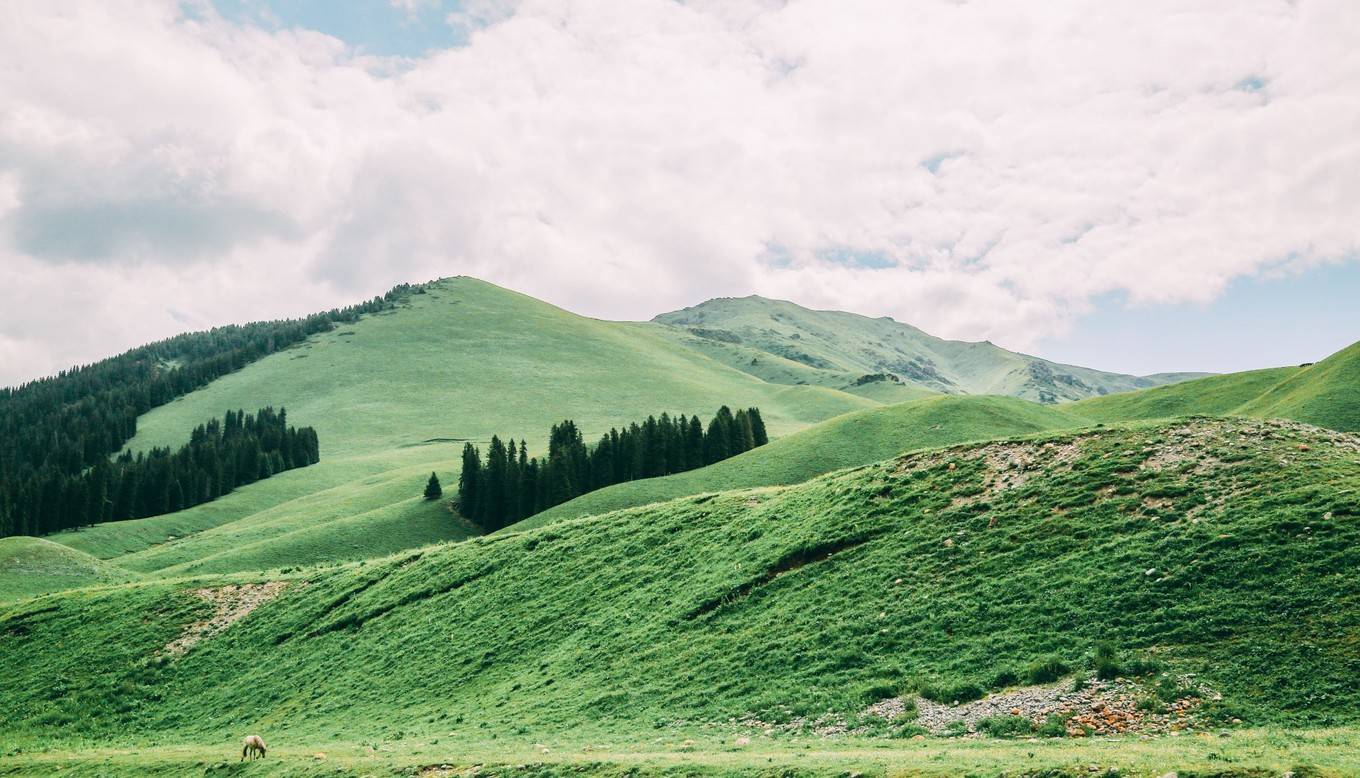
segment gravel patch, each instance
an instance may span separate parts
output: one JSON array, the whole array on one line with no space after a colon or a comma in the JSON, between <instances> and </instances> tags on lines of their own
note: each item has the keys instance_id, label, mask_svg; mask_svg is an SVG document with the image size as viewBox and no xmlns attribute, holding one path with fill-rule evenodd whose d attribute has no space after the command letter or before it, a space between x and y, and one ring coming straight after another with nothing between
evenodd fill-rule
<instances>
[{"instance_id":1,"label":"gravel patch","mask_svg":"<svg viewBox=\"0 0 1360 778\"><path fill-rule=\"evenodd\" d=\"M939 703L918 697L913 698L917 712L915 723L934 734L957 732L961 722L963 732L976 733L981 720L994 717L1019 716L1038 726L1054 715L1063 718L1068 736L1102 735L1130 733L1154 734L1195 728L1193 713L1208 690L1196 688L1195 692L1152 711L1138 709L1138 701L1145 696L1135 681L1120 679L1113 681L1090 681L1083 689L1075 690L1071 681L1048 685L1026 687L993 694L976 701L958 704ZM893 720L910 708L907 698L887 699L868 707L865 713ZM1187 677L1181 683L1188 687L1194 686L1193 680Z\"/></svg>"},{"instance_id":2,"label":"gravel patch","mask_svg":"<svg viewBox=\"0 0 1360 778\"><path fill-rule=\"evenodd\" d=\"M231 585L213 588L202 588L192 591L194 595L211 603L216 607L210 618L187 625L181 635L164 647L163 653L173 656L183 655L199 642L222 632L233 623L243 618L256 608L280 595L290 584L286 581L275 581L264 583Z\"/></svg>"}]
</instances>

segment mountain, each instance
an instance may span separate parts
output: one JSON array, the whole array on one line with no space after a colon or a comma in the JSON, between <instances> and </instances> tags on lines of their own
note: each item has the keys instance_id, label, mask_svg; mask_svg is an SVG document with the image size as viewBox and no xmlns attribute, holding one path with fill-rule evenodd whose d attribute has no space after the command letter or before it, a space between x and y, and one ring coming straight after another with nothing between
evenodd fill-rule
<instances>
[{"instance_id":1,"label":"mountain","mask_svg":"<svg viewBox=\"0 0 1360 778\"><path fill-rule=\"evenodd\" d=\"M558 521L709 492L800 483L831 471L880 461L907 451L1041 431L1077 427L1091 422L1067 412L1064 406L1045 406L1017 398L937 395L925 399L858 411L838 416L732 458L696 470L618 484L586 494L533 516L503 531L517 531Z\"/></svg>"},{"instance_id":2,"label":"mountain","mask_svg":"<svg viewBox=\"0 0 1360 778\"><path fill-rule=\"evenodd\" d=\"M1154 711L1185 704L1181 727L1228 732L1237 718L1257 727L1354 724L1360 716L1356 638L1360 633L1360 588L1359 437L1286 422L1194 420L1110 427L917 452L789 487L721 493L412 552L382 560L271 576L161 580L56 594L0 610L0 642L8 674L0 689L0 732L12 769L37 774L70 763L82 774L110 774L136 759L153 760L164 774L209 768L243 732L264 732L279 770L444 775L440 764L544 764L534 774L685 771L858 769L886 752L900 771L914 748L955 768L983 757L963 741L939 746L876 739L916 731L913 723L868 718L869 702L915 690L946 698L1089 669L1097 642L1130 670L1128 692ZM1156 774L1155 766L1217 765L1169 738L1148 746L1129 736L1074 757L1125 774ZM994 741L990 774L1019 763L1033 774L1063 775L1074 754L1046 743ZM1272 766L1249 729L1204 741L1245 770ZM814 727L866 726L846 747ZM723 762L647 762L684 758L697 742ZM837 755L797 761L814 744ZM1337 759L1324 748L1292 759Z\"/></svg>"},{"instance_id":3,"label":"mountain","mask_svg":"<svg viewBox=\"0 0 1360 778\"><path fill-rule=\"evenodd\" d=\"M1003 349L988 342L947 341L888 318L871 318L847 312L811 310L790 302L751 296L740 298L721 298L655 317L654 321L675 328L686 344L715 355L724 354L728 363L769 380L847 387L863 376L888 375L907 385L944 393L1006 395L1047 403L1072 400L1170 383L1202 375L1186 373L1137 377L1060 364Z\"/></svg>"}]
</instances>

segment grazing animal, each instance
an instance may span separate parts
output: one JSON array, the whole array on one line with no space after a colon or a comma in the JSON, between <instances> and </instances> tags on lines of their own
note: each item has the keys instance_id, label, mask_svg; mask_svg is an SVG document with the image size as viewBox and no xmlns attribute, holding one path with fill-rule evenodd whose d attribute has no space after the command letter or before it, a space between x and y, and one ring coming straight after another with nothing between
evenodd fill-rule
<instances>
[{"instance_id":1,"label":"grazing animal","mask_svg":"<svg viewBox=\"0 0 1360 778\"><path fill-rule=\"evenodd\" d=\"M257 735L248 735L243 740L243 747L241 760L245 760L248 754L252 760L256 758L263 758L266 753L266 746L263 740Z\"/></svg>"}]
</instances>

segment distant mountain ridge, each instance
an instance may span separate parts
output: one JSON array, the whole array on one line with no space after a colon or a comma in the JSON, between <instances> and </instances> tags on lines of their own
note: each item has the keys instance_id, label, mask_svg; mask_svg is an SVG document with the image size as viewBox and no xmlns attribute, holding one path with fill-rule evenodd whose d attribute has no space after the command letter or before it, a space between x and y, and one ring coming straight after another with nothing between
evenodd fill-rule
<instances>
[{"instance_id":1,"label":"distant mountain ridge","mask_svg":"<svg viewBox=\"0 0 1360 778\"><path fill-rule=\"evenodd\" d=\"M830 385L864 376L884 375L909 387L950 394L987 394L1019 397L1049 404L1157 386L1208 375L1203 373L1172 373L1141 376L1113 373L1059 363L1003 349L989 342L948 341L887 317L872 318L853 313L809 309L791 302L750 296L739 298L718 298L680 310L659 315L652 320L681 331L689 345L713 354L726 353L728 362L771 381ZM785 381L770 375L776 364L788 374Z\"/></svg>"}]
</instances>

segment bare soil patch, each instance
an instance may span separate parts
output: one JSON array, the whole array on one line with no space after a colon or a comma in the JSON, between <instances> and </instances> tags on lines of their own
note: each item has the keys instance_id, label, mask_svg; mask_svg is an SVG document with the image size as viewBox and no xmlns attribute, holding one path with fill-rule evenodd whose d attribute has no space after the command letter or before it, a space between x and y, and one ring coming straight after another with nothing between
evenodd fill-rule
<instances>
[{"instance_id":1,"label":"bare soil patch","mask_svg":"<svg viewBox=\"0 0 1360 778\"><path fill-rule=\"evenodd\" d=\"M273 581L264 583L228 585L221 587L202 588L193 590L194 595L213 604L214 612L209 618L187 625L181 635L164 647L163 653L173 656L183 655L199 642L216 635L260 606L280 595L292 583L287 581Z\"/></svg>"}]
</instances>

